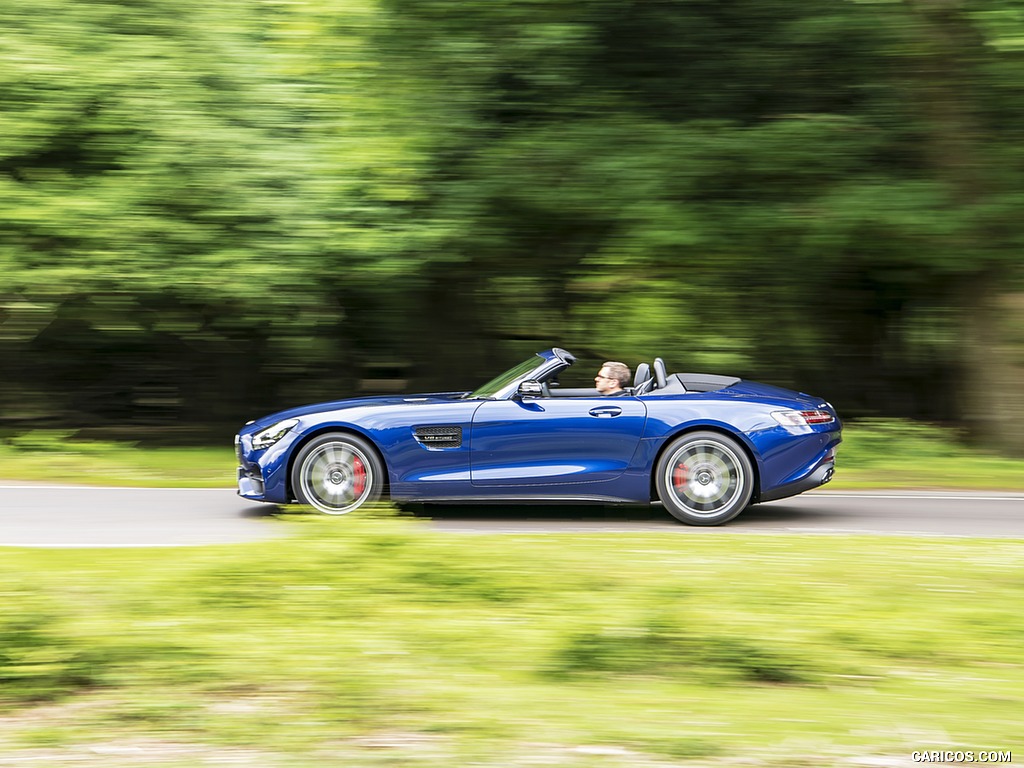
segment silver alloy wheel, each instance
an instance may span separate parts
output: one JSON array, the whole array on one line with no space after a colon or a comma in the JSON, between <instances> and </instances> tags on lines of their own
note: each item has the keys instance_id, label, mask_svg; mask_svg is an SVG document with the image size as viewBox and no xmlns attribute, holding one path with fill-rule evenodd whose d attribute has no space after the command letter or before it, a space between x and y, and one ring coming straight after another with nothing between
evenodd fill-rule
<instances>
[{"instance_id":1,"label":"silver alloy wheel","mask_svg":"<svg viewBox=\"0 0 1024 768\"><path fill-rule=\"evenodd\" d=\"M742 463L735 452L727 445L720 441L703 439L683 444L664 464L664 487L670 489L676 501L688 514L701 518L709 518L717 516L734 504L747 484Z\"/></svg>"},{"instance_id":2,"label":"silver alloy wheel","mask_svg":"<svg viewBox=\"0 0 1024 768\"><path fill-rule=\"evenodd\" d=\"M330 441L318 446L303 458L299 473L301 495L304 501L325 514L342 515L355 510L370 497L376 481L372 462L360 448L348 442Z\"/></svg>"}]
</instances>

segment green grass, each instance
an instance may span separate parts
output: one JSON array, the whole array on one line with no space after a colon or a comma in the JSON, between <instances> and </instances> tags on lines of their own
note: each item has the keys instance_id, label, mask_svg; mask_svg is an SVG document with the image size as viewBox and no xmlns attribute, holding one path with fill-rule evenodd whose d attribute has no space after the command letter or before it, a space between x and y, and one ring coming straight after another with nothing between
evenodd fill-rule
<instances>
[{"instance_id":1,"label":"green grass","mask_svg":"<svg viewBox=\"0 0 1024 768\"><path fill-rule=\"evenodd\" d=\"M1024 460L990 455L966 446L959 432L926 424L896 420L872 420L847 425L839 454L836 479L828 486L832 489L879 488L947 488L1013 490L1024 491ZM0 441L0 479L149 487L231 487L235 480L235 460L228 435L222 447L184 448L152 448L121 442L77 441L73 432L36 431Z\"/></svg>"},{"instance_id":2,"label":"green grass","mask_svg":"<svg viewBox=\"0 0 1024 768\"><path fill-rule=\"evenodd\" d=\"M294 527L296 536L261 544L190 549L58 551L0 550L0 754L48 765L198 765L209 759L263 766L627 766L713 765L820 766L871 755L908 758L915 749L1020 749L1019 715L1024 707L1024 612L1024 541L750 535L461 535L434 533L417 521L359 516L338 520L291 514L268 524Z\"/></svg>"},{"instance_id":3,"label":"green grass","mask_svg":"<svg viewBox=\"0 0 1024 768\"><path fill-rule=\"evenodd\" d=\"M234 486L236 462L229 435L222 447L143 447L133 443L75 439L74 431L36 430L0 441L0 479L35 482L144 487L186 487L209 488Z\"/></svg>"},{"instance_id":4,"label":"green grass","mask_svg":"<svg viewBox=\"0 0 1024 768\"><path fill-rule=\"evenodd\" d=\"M844 429L844 441L839 450L836 479L829 488L942 488L1024 490L1024 460L997 456L968 446L958 431L918 422L878 419L854 423Z\"/></svg>"}]
</instances>

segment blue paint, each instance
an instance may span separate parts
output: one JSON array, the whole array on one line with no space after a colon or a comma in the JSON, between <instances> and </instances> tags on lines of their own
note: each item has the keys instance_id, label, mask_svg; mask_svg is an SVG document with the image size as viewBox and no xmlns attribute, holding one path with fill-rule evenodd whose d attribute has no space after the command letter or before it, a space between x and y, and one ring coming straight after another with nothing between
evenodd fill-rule
<instances>
[{"instance_id":1,"label":"blue paint","mask_svg":"<svg viewBox=\"0 0 1024 768\"><path fill-rule=\"evenodd\" d=\"M420 395L355 398L291 409L262 417L240 431L240 495L253 500L287 504L294 499L289 476L293 457L309 439L324 432L341 431L360 435L376 447L386 467L389 493L395 500L602 499L643 503L651 501L651 475L661 450L681 433L693 430L715 430L731 436L745 447L755 466L758 482L753 498L804 491L807 479L831 461L828 450L841 440L841 421L807 427L805 434L793 434L771 417L772 411L821 409L835 416L835 411L820 398L742 379L716 392L655 391L634 397L520 397L517 386L524 380L547 381L572 364L574 358L558 349L537 353L536 365L488 399L472 399L462 392ZM413 430L429 427L460 427L463 442L456 447L435 447L417 442ZM285 419L298 419L298 424L273 446L260 450L252 448L252 436ZM264 487L251 480L261 476Z\"/></svg>"}]
</instances>

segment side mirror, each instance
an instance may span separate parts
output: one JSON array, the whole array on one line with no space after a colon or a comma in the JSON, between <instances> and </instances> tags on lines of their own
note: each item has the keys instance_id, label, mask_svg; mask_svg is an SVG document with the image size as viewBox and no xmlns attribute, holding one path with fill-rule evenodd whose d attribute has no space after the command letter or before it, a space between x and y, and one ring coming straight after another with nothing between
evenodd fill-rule
<instances>
[{"instance_id":1,"label":"side mirror","mask_svg":"<svg viewBox=\"0 0 1024 768\"><path fill-rule=\"evenodd\" d=\"M528 380L520 383L517 392L518 395L522 397L539 397L543 395L543 391L542 384L537 381Z\"/></svg>"}]
</instances>

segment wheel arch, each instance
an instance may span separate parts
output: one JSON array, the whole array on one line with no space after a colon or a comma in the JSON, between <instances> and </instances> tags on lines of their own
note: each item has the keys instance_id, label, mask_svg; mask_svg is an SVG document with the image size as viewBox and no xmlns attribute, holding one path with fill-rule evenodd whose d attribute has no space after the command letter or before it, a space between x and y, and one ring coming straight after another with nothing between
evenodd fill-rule
<instances>
[{"instance_id":1,"label":"wheel arch","mask_svg":"<svg viewBox=\"0 0 1024 768\"><path fill-rule=\"evenodd\" d=\"M292 474L296 458L304 446L316 438L329 433L335 433L348 434L365 440L375 452L384 469L384 485L381 492L381 498L390 499L390 489L389 468L383 452L377 442L367 433L348 424L330 424L319 426L307 433L290 448L285 477L287 495L293 501L297 498L292 485Z\"/></svg>"},{"instance_id":2,"label":"wheel arch","mask_svg":"<svg viewBox=\"0 0 1024 768\"><path fill-rule=\"evenodd\" d=\"M662 442L652 460L649 481L649 491L651 500L655 501L659 499L656 486L657 466L662 456L673 442L680 437L693 432L714 432L730 438L740 446L750 461L753 471L753 490L750 503L756 503L760 496L761 482L759 460L753 446L744 434L732 430L720 424L712 423L697 423L684 425L665 435Z\"/></svg>"}]
</instances>

